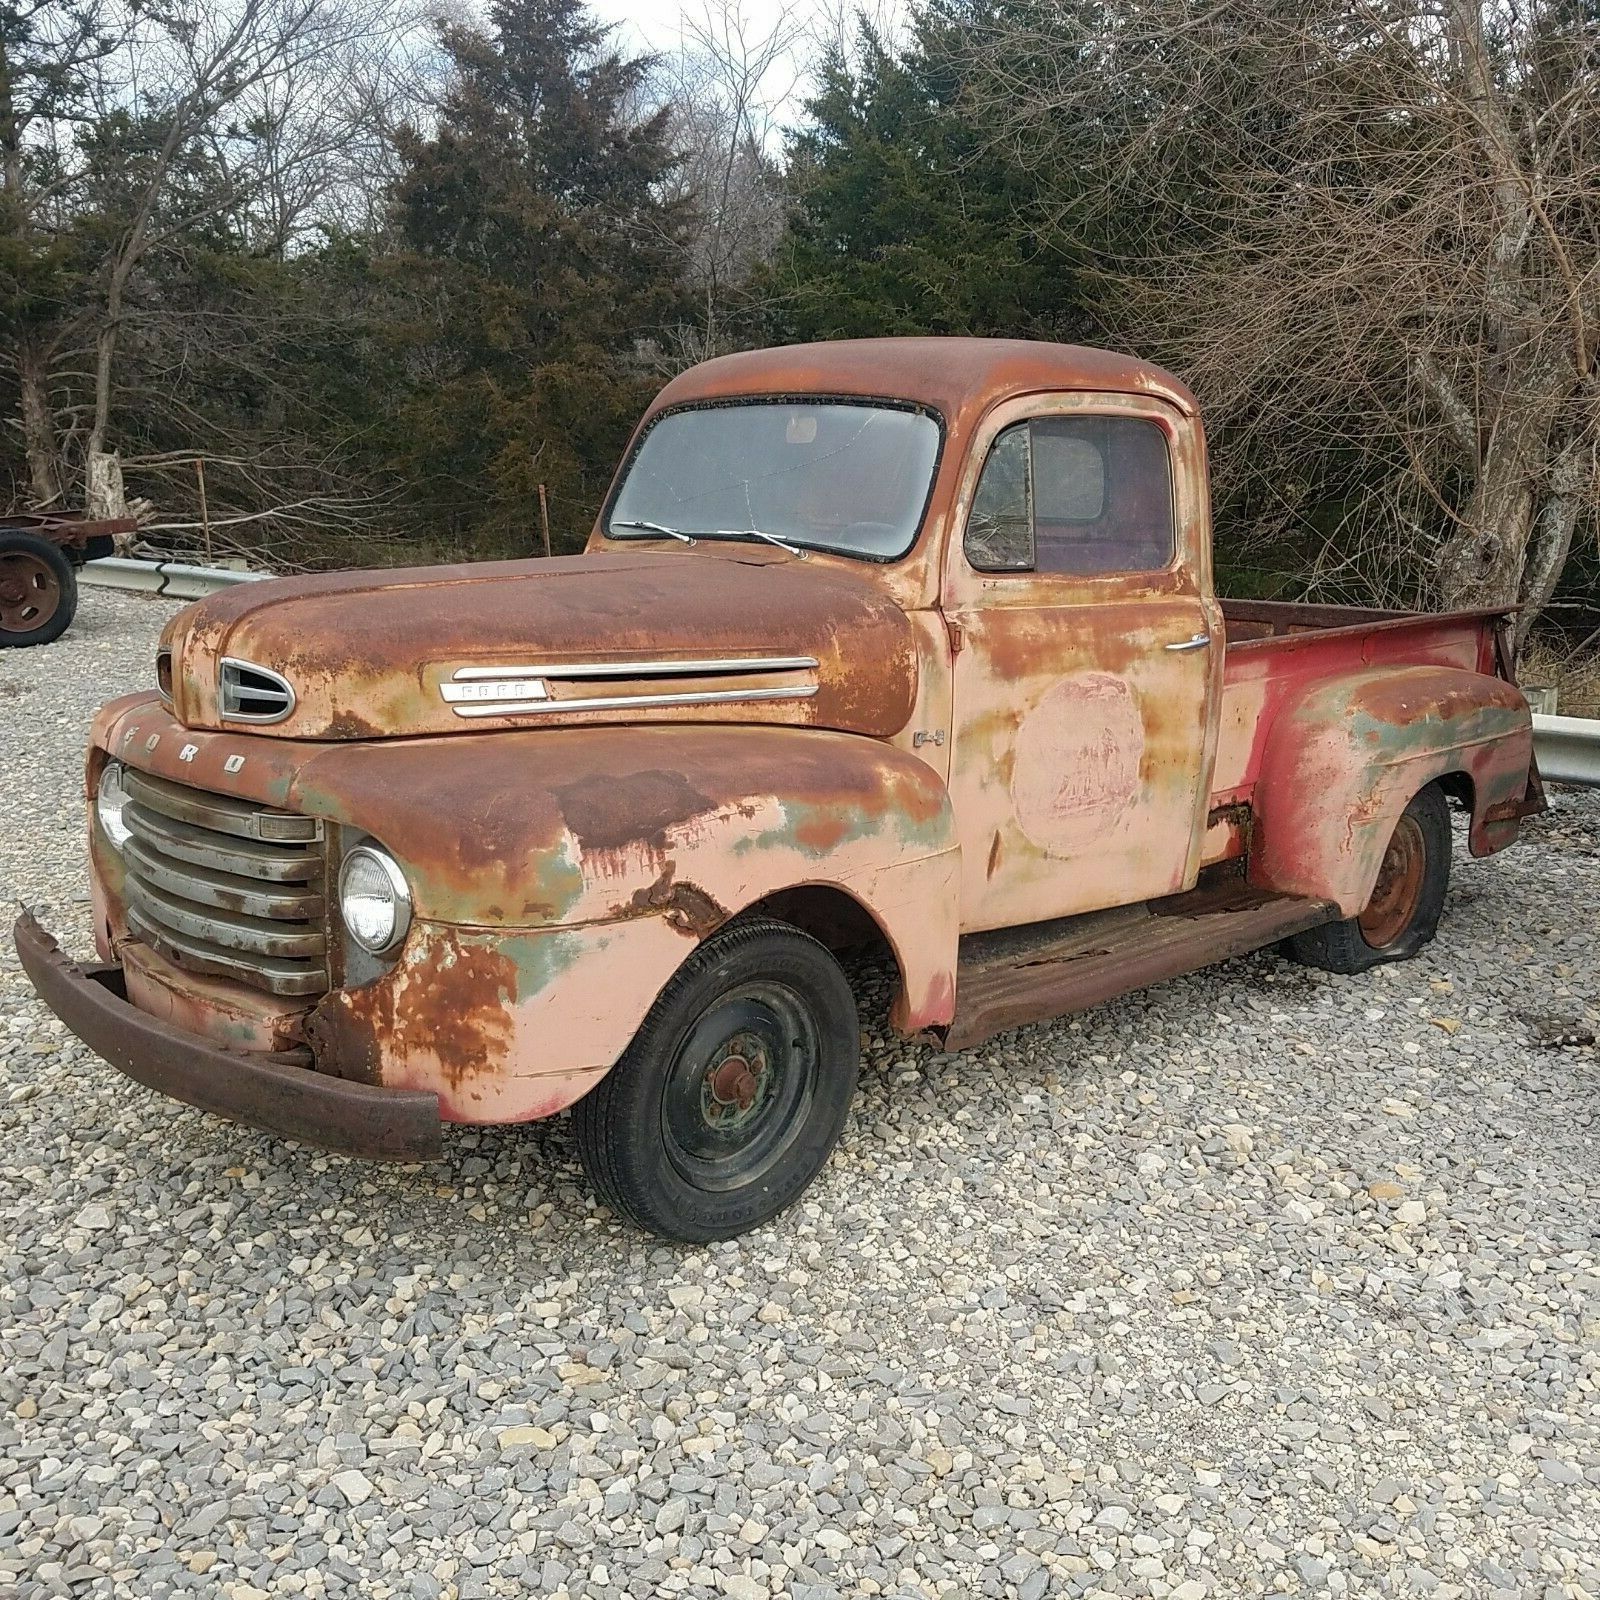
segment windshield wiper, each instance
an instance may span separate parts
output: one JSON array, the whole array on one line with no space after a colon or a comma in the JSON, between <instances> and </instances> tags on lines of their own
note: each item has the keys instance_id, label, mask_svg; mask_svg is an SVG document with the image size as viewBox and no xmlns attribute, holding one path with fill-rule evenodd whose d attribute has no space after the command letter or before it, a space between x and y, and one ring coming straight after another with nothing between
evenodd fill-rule
<instances>
[{"instance_id":1,"label":"windshield wiper","mask_svg":"<svg viewBox=\"0 0 1600 1600\"><path fill-rule=\"evenodd\" d=\"M744 539L752 538L766 542L802 560L809 559L809 552L802 548L772 533L753 528L741 529L718 529L710 536L718 538Z\"/></svg>"},{"instance_id":2,"label":"windshield wiper","mask_svg":"<svg viewBox=\"0 0 1600 1600\"><path fill-rule=\"evenodd\" d=\"M614 519L608 525L608 531L620 528L633 528L657 533L668 536L692 546L696 543L695 538L684 531L653 521L642 519Z\"/></svg>"}]
</instances>

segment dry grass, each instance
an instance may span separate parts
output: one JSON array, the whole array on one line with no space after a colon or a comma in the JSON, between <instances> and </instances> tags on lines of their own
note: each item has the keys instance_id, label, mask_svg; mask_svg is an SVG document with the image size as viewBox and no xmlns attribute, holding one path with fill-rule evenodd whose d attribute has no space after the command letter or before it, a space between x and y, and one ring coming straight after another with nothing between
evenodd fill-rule
<instances>
[{"instance_id":1,"label":"dry grass","mask_svg":"<svg viewBox=\"0 0 1600 1600\"><path fill-rule=\"evenodd\" d=\"M1586 651L1574 651L1570 643L1557 636L1535 635L1524 646L1516 675L1525 686L1554 686L1558 693L1557 712L1564 716L1600 718L1600 650L1591 645Z\"/></svg>"}]
</instances>

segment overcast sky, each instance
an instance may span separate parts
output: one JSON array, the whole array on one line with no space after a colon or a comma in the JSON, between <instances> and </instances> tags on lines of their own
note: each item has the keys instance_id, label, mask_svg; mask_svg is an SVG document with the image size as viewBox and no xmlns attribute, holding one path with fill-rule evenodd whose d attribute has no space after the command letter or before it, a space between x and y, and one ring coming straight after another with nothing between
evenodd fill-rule
<instances>
[{"instance_id":1,"label":"overcast sky","mask_svg":"<svg viewBox=\"0 0 1600 1600\"><path fill-rule=\"evenodd\" d=\"M643 47L658 50L675 48L681 33L681 20L686 7L677 0L589 0L592 9L606 21L620 23ZM740 8L752 35L767 35L785 19L818 8L807 0L785 6L778 0L740 0ZM698 16L702 10L691 1L690 14Z\"/></svg>"},{"instance_id":2,"label":"overcast sky","mask_svg":"<svg viewBox=\"0 0 1600 1600\"><path fill-rule=\"evenodd\" d=\"M829 30L828 19L843 13L850 17L860 10L888 17L900 11L903 0L776 0L726 0L743 19L746 38L754 48L781 28L797 35L794 44L773 69L763 87L766 96L782 105L779 121L797 123L808 86L805 72L817 53L817 39ZM678 49L684 37L684 16L704 20L709 4L719 14L724 0L588 0L591 9L605 22L618 24L617 44L638 51L669 52Z\"/></svg>"}]
</instances>

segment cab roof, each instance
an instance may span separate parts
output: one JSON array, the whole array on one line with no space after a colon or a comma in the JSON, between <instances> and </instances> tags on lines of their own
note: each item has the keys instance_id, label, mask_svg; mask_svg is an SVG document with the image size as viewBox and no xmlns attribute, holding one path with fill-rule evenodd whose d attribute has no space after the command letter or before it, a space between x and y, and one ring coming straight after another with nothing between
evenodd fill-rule
<instances>
[{"instance_id":1,"label":"cab roof","mask_svg":"<svg viewBox=\"0 0 1600 1600\"><path fill-rule=\"evenodd\" d=\"M901 337L834 341L770 348L720 357L695 366L672 380L652 403L651 411L742 396L785 394L851 395L916 402L940 412L949 424L1013 396L1043 391L1080 390L1157 396L1189 416L1198 414L1198 404L1188 387L1161 368L1128 355L1096 348L1040 341L954 337Z\"/></svg>"}]
</instances>

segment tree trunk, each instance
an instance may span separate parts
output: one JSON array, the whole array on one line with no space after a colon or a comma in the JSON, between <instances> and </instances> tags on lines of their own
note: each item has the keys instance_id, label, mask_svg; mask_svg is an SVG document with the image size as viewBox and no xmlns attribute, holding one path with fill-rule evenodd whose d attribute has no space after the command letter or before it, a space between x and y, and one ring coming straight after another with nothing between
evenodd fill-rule
<instances>
[{"instance_id":1,"label":"tree trunk","mask_svg":"<svg viewBox=\"0 0 1600 1600\"><path fill-rule=\"evenodd\" d=\"M93 452L88 456L85 467L85 505L87 514L94 519L127 517L128 511L120 460L116 453Z\"/></svg>"},{"instance_id":2,"label":"tree trunk","mask_svg":"<svg viewBox=\"0 0 1600 1600\"><path fill-rule=\"evenodd\" d=\"M1535 507L1534 479L1537 469L1532 440L1524 436L1492 449L1483 460L1473 494L1454 532L1444 542L1439 561L1439 590L1446 609L1516 604Z\"/></svg>"},{"instance_id":3,"label":"tree trunk","mask_svg":"<svg viewBox=\"0 0 1600 1600\"><path fill-rule=\"evenodd\" d=\"M36 506L52 505L62 498L61 459L49 394L47 362L31 341L23 340L17 348L16 361L19 383L21 420L30 480L30 498Z\"/></svg>"},{"instance_id":4,"label":"tree trunk","mask_svg":"<svg viewBox=\"0 0 1600 1600\"><path fill-rule=\"evenodd\" d=\"M87 452L91 458L103 453L109 418L114 357L121 297L119 282L114 278L105 321L96 334L95 399L92 423L88 437Z\"/></svg>"},{"instance_id":5,"label":"tree trunk","mask_svg":"<svg viewBox=\"0 0 1600 1600\"><path fill-rule=\"evenodd\" d=\"M1550 475L1549 488L1534 518L1521 595L1523 608L1516 622L1515 641L1519 650L1534 623L1554 593L1569 554L1574 530L1584 503L1584 491L1589 479L1585 434L1581 432L1570 439L1556 457Z\"/></svg>"},{"instance_id":6,"label":"tree trunk","mask_svg":"<svg viewBox=\"0 0 1600 1600\"><path fill-rule=\"evenodd\" d=\"M1473 492L1454 531L1440 552L1439 587L1445 604L1452 607L1515 605L1530 600L1536 609L1545 599L1540 561L1565 510L1547 511L1548 503L1576 492L1571 480L1583 455L1588 428L1579 422L1577 435L1572 434L1572 408L1582 395L1586 377L1563 340L1547 339L1495 365L1491 391L1497 398L1479 459Z\"/></svg>"}]
</instances>

